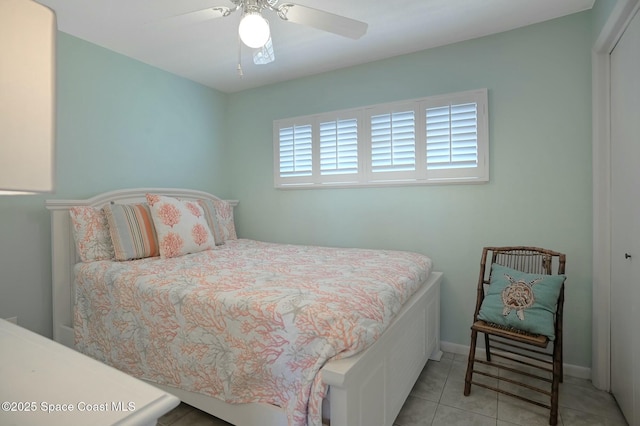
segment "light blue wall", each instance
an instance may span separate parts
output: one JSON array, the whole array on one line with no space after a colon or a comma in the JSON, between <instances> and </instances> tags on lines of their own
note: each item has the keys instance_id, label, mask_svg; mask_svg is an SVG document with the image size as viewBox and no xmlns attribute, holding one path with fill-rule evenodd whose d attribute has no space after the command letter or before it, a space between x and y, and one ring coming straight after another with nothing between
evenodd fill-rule
<instances>
[{"instance_id":1,"label":"light blue wall","mask_svg":"<svg viewBox=\"0 0 640 426\"><path fill-rule=\"evenodd\" d=\"M49 212L44 208L44 200L51 198L84 198L104 191L128 187L184 187L207 190L223 196L227 194L223 170L226 139L226 95L62 33L58 33L57 68L57 176L56 194L29 196L0 197L0 318L17 316L20 325L47 336L51 336L51 264Z\"/></svg>"},{"instance_id":2,"label":"light blue wall","mask_svg":"<svg viewBox=\"0 0 640 426\"><path fill-rule=\"evenodd\" d=\"M481 250L484 245L538 245L567 253L568 276L565 311L565 362L589 368L591 361L591 102L591 13L585 12L521 29L343 70L238 93L229 97L230 141L228 149L230 193L241 201L235 216L240 237L283 242L413 250L432 256L436 269L446 273L442 293L441 340L467 346ZM489 184L352 189L280 190L273 189L272 123L274 119L485 87L489 89L490 117L491 180Z\"/></svg>"},{"instance_id":3,"label":"light blue wall","mask_svg":"<svg viewBox=\"0 0 640 426\"><path fill-rule=\"evenodd\" d=\"M214 190L224 196L225 188L222 171L226 136L226 95L60 32L59 40L57 90L58 107L57 120L58 145L57 184L56 196L90 196L106 190L135 186L167 186Z\"/></svg>"}]
</instances>

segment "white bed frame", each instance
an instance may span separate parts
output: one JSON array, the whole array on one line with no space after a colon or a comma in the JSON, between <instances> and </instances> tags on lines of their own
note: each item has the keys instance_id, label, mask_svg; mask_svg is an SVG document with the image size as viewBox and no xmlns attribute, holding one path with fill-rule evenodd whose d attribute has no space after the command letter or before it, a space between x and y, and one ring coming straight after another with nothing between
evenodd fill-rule
<instances>
[{"instance_id":1,"label":"white bed frame","mask_svg":"<svg viewBox=\"0 0 640 426\"><path fill-rule=\"evenodd\" d=\"M440 350L440 285L443 273L433 271L427 281L407 302L397 317L375 343L362 353L352 357L327 363L322 369L323 381L329 386L328 403L323 404L323 417L333 426L391 426L396 418L416 380L429 359L439 360L442 354ZM144 202L146 193L162 194L183 199L219 199L212 195L201 191L165 188L140 188L108 192L85 200L47 200L46 207L51 211L53 288L53 336L54 340L74 349L73 307L74 265L78 262L68 209L74 206L87 206L100 207L109 203L121 203ZM175 395L186 403L238 426L287 426L286 415L281 408L264 403L230 404L209 396L152 383L156 386ZM231 205L236 206L239 202L230 200Z\"/></svg>"}]
</instances>

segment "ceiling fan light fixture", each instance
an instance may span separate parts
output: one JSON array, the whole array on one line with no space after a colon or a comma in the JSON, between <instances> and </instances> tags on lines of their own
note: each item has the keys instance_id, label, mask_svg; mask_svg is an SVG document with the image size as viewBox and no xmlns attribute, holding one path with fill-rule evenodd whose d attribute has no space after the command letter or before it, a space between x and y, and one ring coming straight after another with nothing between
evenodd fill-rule
<instances>
[{"instance_id":1,"label":"ceiling fan light fixture","mask_svg":"<svg viewBox=\"0 0 640 426\"><path fill-rule=\"evenodd\" d=\"M238 31L241 41L250 48L260 48L265 45L265 44L270 37L270 30L268 21L262 17L259 12L246 12L240 22Z\"/></svg>"}]
</instances>

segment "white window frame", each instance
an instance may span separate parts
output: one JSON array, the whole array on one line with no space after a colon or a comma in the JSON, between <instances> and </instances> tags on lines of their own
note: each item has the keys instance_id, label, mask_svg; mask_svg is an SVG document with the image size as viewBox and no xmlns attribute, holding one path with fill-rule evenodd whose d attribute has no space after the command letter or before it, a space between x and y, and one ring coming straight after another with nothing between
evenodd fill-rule
<instances>
[{"instance_id":1,"label":"white window frame","mask_svg":"<svg viewBox=\"0 0 640 426\"><path fill-rule=\"evenodd\" d=\"M311 188L432 184L471 183L484 183L489 181L488 89L479 89L468 91L434 96L423 98L305 116L278 120L273 121L274 161L274 186L279 189L296 188ZM476 108L475 125L477 162L475 166L465 167L434 169L427 166L427 137L426 114L428 108L475 104ZM371 118L378 115L414 111L415 129L415 170L373 172ZM357 119L357 173L340 173L322 174L320 170L320 123L348 119ZM308 176L280 176L280 129L288 128L294 126L312 126L312 173Z\"/></svg>"}]
</instances>

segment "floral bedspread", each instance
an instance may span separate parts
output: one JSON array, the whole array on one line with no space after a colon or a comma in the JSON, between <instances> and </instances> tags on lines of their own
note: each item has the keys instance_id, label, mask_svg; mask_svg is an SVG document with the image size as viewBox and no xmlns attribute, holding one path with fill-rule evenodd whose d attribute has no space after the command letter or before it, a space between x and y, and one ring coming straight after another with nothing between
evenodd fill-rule
<instances>
[{"instance_id":1,"label":"floral bedspread","mask_svg":"<svg viewBox=\"0 0 640 426\"><path fill-rule=\"evenodd\" d=\"M290 426L321 425L321 402L327 390L320 377L320 369L329 360L351 356L370 346L385 329L404 303L427 277L431 270L431 260L426 256L409 252L285 245L240 239L228 241L215 249L170 259L153 258L124 262L99 261L76 265L76 293L75 330L77 347L80 351L139 378L213 396L231 403L264 402L285 408Z\"/></svg>"}]
</instances>

